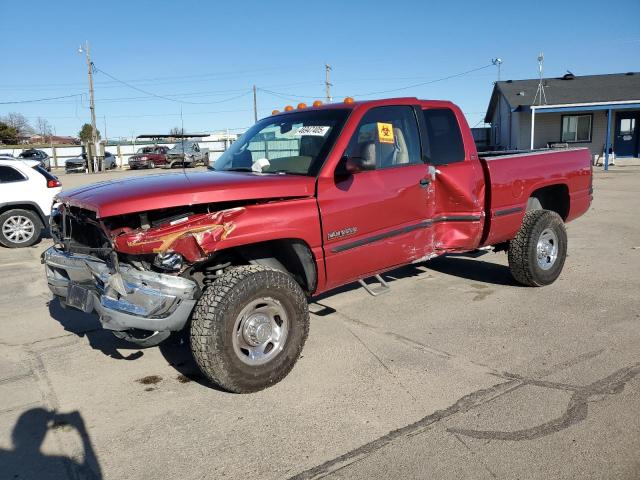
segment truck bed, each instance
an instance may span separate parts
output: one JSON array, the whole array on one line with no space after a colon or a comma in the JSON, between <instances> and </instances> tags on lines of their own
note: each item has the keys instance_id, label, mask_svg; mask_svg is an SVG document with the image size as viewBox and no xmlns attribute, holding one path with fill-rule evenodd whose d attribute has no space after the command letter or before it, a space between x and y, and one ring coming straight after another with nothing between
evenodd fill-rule
<instances>
[{"instance_id":1,"label":"truck bed","mask_svg":"<svg viewBox=\"0 0 640 480\"><path fill-rule=\"evenodd\" d=\"M566 222L583 214L589 207L592 196L591 160L589 150L584 148L557 150L549 149L512 153L508 152L504 155L481 155L480 159L485 175L486 184L492 186L486 189L486 221L482 245L494 245L508 240L514 237L520 226L527 207L528 199L538 192L557 196L556 201L561 199L565 208L558 211Z\"/></svg>"}]
</instances>

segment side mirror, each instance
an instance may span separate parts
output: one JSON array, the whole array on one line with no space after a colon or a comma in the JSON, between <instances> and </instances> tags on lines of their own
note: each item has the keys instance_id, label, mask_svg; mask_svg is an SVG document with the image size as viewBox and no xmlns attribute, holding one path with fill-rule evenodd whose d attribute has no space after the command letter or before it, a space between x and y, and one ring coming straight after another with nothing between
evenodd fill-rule
<instances>
[{"instance_id":1,"label":"side mirror","mask_svg":"<svg viewBox=\"0 0 640 480\"><path fill-rule=\"evenodd\" d=\"M353 174L365 171L374 170L375 168L375 163L370 162L369 160L362 157L355 156L345 157L345 169L348 173Z\"/></svg>"}]
</instances>

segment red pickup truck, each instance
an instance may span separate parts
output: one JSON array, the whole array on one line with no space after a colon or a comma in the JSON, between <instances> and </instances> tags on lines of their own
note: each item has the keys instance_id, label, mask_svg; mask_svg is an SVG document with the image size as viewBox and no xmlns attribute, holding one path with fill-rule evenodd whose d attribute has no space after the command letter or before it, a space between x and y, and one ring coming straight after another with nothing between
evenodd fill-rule
<instances>
[{"instance_id":1,"label":"red pickup truck","mask_svg":"<svg viewBox=\"0 0 640 480\"><path fill-rule=\"evenodd\" d=\"M389 288L379 274L403 265L420 262L451 252L467 252L485 248L506 251L514 279L523 285L540 286L552 283L562 271L567 251L565 224L586 212L592 199L592 171L588 149L550 150L482 155L476 151L471 132L460 109L450 102L401 98L293 108L258 121L209 168L213 171L148 176L88 186L61 193L51 215L51 229L56 244L43 254L49 286L62 304L98 314L104 328L141 345L154 345L172 333L189 327L192 352L204 375L220 386L233 392L254 392L284 379L299 357L309 330L308 298L358 280L374 295ZM373 276L381 283L375 288L363 281Z\"/></svg>"},{"instance_id":2,"label":"red pickup truck","mask_svg":"<svg viewBox=\"0 0 640 480\"><path fill-rule=\"evenodd\" d=\"M152 146L146 146L139 149L136 154L131 156L128 161L130 169L149 168L155 168L155 166L163 166L167 164L167 153L170 147L154 145Z\"/></svg>"}]
</instances>

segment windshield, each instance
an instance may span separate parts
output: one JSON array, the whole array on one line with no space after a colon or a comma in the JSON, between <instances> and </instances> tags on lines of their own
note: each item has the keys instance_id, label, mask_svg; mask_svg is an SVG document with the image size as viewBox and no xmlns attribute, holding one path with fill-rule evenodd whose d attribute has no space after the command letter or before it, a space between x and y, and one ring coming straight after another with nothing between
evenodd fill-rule
<instances>
[{"instance_id":1,"label":"windshield","mask_svg":"<svg viewBox=\"0 0 640 480\"><path fill-rule=\"evenodd\" d=\"M181 141L180 143L176 143L171 149L170 151L175 152L182 152L183 150L183 144ZM184 144L184 149L188 151L191 147L192 141L185 141Z\"/></svg>"},{"instance_id":2,"label":"windshield","mask_svg":"<svg viewBox=\"0 0 640 480\"><path fill-rule=\"evenodd\" d=\"M139 148L136 153L138 154L151 153L153 152L153 147L142 147L144 148Z\"/></svg>"},{"instance_id":3,"label":"windshield","mask_svg":"<svg viewBox=\"0 0 640 480\"><path fill-rule=\"evenodd\" d=\"M213 165L215 171L235 170L268 173L285 173L316 176L339 133L348 115L349 110L313 110L266 118L254 125L231 146Z\"/></svg>"}]
</instances>

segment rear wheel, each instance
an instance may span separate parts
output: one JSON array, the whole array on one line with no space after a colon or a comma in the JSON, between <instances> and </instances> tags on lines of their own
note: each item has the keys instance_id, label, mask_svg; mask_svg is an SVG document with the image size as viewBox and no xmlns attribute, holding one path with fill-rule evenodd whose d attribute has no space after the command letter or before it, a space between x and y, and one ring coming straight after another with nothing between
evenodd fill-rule
<instances>
[{"instance_id":1,"label":"rear wheel","mask_svg":"<svg viewBox=\"0 0 640 480\"><path fill-rule=\"evenodd\" d=\"M562 219L557 213L546 210L533 210L526 213L519 231L514 239L510 241L509 246L508 257L510 270L515 280L526 286L543 286L553 283L559 276L563 268L566 257L567 247L567 239L566 230Z\"/></svg>"},{"instance_id":2,"label":"rear wheel","mask_svg":"<svg viewBox=\"0 0 640 480\"><path fill-rule=\"evenodd\" d=\"M198 302L191 319L191 346L195 359L203 373L212 381L226 390L238 393L249 393L264 389L282 380L291 370L298 359L308 334L309 324L308 308L304 292L291 276L283 272L262 266L245 266L231 269L208 288Z\"/></svg>"},{"instance_id":3,"label":"rear wheel","mask_svg":"<svg viewBox=\"0 0 640 480\"><path fill-rule=\"evenodd\" d=\"M150 161L147 166L147 168L151 169L155 168L155 163L152 161Z\"/></svg>"},{"instance_id":4,"label":"rear wheel","mask_svg":"<svg viewBox=\"0 0 640 480\"><path fill-rule=\"evenodd\" d=\"M0 215L0 244L10 248L18 248L31 246L38 242L43 228L42 223L38 215L31 211L19 209L10 210Z\"/></svg>"}]
</instances>

